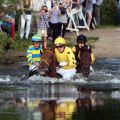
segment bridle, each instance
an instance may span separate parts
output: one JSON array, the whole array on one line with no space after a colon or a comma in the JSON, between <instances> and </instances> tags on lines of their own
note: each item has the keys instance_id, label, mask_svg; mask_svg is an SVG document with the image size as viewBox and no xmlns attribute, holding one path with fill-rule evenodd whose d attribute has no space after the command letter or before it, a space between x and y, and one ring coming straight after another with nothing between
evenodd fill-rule
<instances>
[{"instance_id":1,"label":"bridle","mask_svg":"<svg viewBox=\"0 0 120 120\"><path fill-rule=\"evenodd\" d=\"M48 65L46 66L49 66L49 62L47 60L43 59L41 59L41 63L43 61L44 62ZM48 51L50 54L54 55L54 53L53 52L49 50L45 50L43 53Z\"/></svg>"}]
</instances>

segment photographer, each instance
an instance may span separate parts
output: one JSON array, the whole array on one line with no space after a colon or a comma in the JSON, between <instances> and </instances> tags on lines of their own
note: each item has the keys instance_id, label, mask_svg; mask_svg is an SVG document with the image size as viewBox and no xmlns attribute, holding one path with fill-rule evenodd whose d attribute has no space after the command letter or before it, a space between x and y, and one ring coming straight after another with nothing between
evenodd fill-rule
<instances>
[{"instance_id":1,"label":"photographer","mask_svg":"<svg viewBox=\"0 0 120 120\"><path fill-rule=\"evenodd\" d=\"M40 10L39 15L38 13L39 18L38 27L38 33L41 37L42 35L43 42L44 40L43 47L46 48L47 48L47 29L49 26L48 22L50 17L49 13L47 9L47 6L43 6Z\"/></svg>"}]
</instances>

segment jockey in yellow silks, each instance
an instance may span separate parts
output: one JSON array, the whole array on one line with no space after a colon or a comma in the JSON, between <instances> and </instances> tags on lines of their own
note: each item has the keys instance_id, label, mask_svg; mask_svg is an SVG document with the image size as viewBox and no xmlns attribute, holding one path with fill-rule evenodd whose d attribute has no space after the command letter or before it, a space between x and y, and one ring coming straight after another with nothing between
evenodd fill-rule
<instances>
[{"instance_id":1,"label":"jockey in yellow silks","mask_svg":"<svg viewBox=\"0 0 120 120\"><path fill-rule=\"evenodd\" d=\"M27 51L27 56L29 68L29 70L33 70L34 68L39 66L40 62L40 58L42 53L42 37L40 36L34 35L32 38L32 45L30 46L29 47Z\"/></svg>"},{"instance_id":2,"label":"jockey in yellow silks","mask_svg":"<svg viewBox=\"0 0 120 120\"><path fill-rule=\"evenodd\" d=\"M66 47L66 43L64 38L60 37L56 38L54 42L55 48L55 56L58 63L59 63L60 69L57 70L57 74L58 72L61 76L62 74L63 79L70 79L75 76L76 71L75 66L76 68L76 62L74 54L72 51L72 49L68 47Z\"/></svg>"}]
</instances>

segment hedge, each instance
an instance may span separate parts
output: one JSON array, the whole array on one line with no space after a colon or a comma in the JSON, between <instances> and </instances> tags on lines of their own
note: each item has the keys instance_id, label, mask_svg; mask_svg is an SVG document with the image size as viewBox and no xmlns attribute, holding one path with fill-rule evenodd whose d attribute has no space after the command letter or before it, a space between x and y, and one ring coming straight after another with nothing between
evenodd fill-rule
<instances>
[{"instance_id":1,"label":"hedge","mask_svg":"<svg viewBox=\"0 0 120 120\"><path fill-rule=\"evenodd\" d=\"M117 0L103 0L103 2L101 6L100 7L101 20L101 24L114 24L115 22L116 11L116 7L115 2Z\"/></svg>"}]
</instances>

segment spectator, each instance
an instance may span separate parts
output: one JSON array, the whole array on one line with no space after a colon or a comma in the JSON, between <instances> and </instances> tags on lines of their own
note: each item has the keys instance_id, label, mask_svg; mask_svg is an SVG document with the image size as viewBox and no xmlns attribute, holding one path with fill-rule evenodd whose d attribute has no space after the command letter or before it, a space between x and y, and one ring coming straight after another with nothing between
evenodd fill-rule
<instances>
[{"instance_id":1,"label":"spectator","mask_svg":"<svg viewBox=\"0 0 120 120\"><path fill-rule=\"evenodd\" d=\"M92 19L93 21L94 17L97 23L97 25L100 25L100 5L102 4L103 0L92 0L93 2L93 8Z\"/></svg>"},{"instance_id":2,"label":"spectator","mask_svg":"<svg viewBox=\"0 0 120 120\"><path fill-rule=\"evenodd\" d=\"M21 5L19 0L16 4L16 9L15 22L15 31L18 31L20 27L20 22L21 10Z\"/></svg>"},{"instance_id":3,"label":"spectator","mask_svg":"<svg viewBox=\"0 0 120 120\"><path fill-rule=\"evenodd\" d=\"M32 4L32 0L28 0L28 1L23 2L25 1L21 1L22 3L21 2L22 7L21 5L22 9L21 7L22 12L21 19L21 24L20 33L20 37L22 40L24 36L25 22L27 22L26 25L26 31L25 38L28 39L30 33L30 29L32 14L32 10L31 12Z\"/></svg>"},{"instance_id":4,"label":"spectator","mask_svg":"<svg viewBox=\"0 0 120 120\"><path fill-rule=\"evenodd\" d=\"M41 37L42 35L43 40L44 44L43 42L43 47L46 48L47 46L47 29L49 26L49 22L48 24L49 18L49 13L47 9L47 6L43 6L40 10L39 17L38 29L38 33Z\"/></svg>"},{"instance_id":5,"label":"spectator","mask_svg":"<svg viewBox=\"0 0 120 120\"><path fill-rule=\"evenodd\" d=\"M61 2L59 5L60 12L61 10L61 15L59 17L59 25L58 32L59 36L62 36L64 38L67 25L67 18L68 20L66 10Z\"/></svg>"},{"instance_id":6,"label":"spectator","mask_svg":"<svg viewBox=\"0 0 120 120\"><path fill-rule=\"evenodd\" d=\"M51 14L50 23L50 27L52 31L53 42L58 36L58 27L59 17L61 13L58 7L58 3L56 2L55 1L53 7L50 11L50 16Z\"/></svg>"},{"instance_id":7,"label":"spectator","mask_svg":"<svg viewBox=\"0 0 120 120\"><path fill-rule=\"evenodd\" d=\"M90 28L90 26L92 18L93 5L92 0L86 0L85 13L86 11L87 23Z\"/></svg>"},{"instance_id":8,"label":"spectator","mask_svg":"<svg viewBox=\"0 0 120 120\"><path fill-rule=\"evenodd\" d=\"M14 8L13 4L12 6L9 6L9 10L7 14L5 16L3 20L3 22L1 26L2 30L8 34L6 35L8 35L13 39L14 39L15 31L14 32L15 19Z\"/></svg>"}]
</instances>

